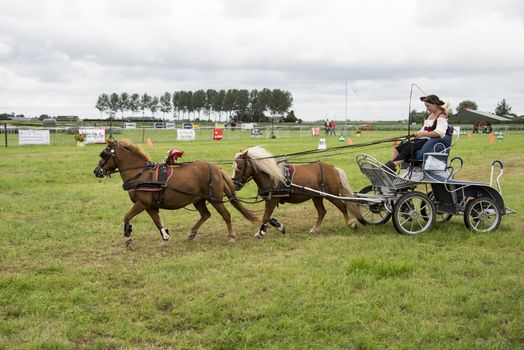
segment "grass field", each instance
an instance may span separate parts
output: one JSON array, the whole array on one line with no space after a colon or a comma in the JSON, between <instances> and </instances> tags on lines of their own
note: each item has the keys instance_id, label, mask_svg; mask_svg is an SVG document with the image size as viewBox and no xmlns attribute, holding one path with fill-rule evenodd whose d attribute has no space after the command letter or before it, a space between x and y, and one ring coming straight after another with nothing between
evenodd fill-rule
<instances>
[{"instance_id":1,"label":"grass field","mask_svg":"<svg viewBox=\"0 0 524 350\"><path fill-rule=\"evenodd\" d=\"M501 187L507 205L520 214L504 217L500 228L492 234L475 234L466 229L460 216L425 233L411 238L397 234L391 223L378 227L366 226L354 231L346 228L336 208L327 203L328 213L320 234L308 234L316 215L312 203L280 206L274 215L289 229L285 236L271 229L262 241L252 238L257 226L246 221L229 205L238 238L235 246L228 245L226 226L215 210L194 241L188 243L187 236L198 215L188 210L160 212L173 240L170 246L160 245L161 237L146 213L133 220L134 250L124 249L122 220L131 203L117 175L110 179L96 179L92 173L103 145L0 148L0 349L347 349L414 348L515 349L524 347L524 261L522 231L524 204L524 134L507 134L505 139L490 145L487 135L475 135L473 139L462 138L451 154L464 158L465 165L458 178L489 182L491 160L500 159L506 165ZM173 145L185 151L184 161L230 159L241 148L261 144L276 154L317 148L318 138L306 137L290 139L178 143L157 143L146 151L158 162ZM367 185L368 181L357 169L354 150L324 159L346 170L355 191ZM380 159L387 159L392 150L388 145L365 150ZM255 194L253 183L238 194L246 198ZM341 145L332 136L327 146ZM396 133L384 133L374 138L392 137ZM365 134L353 142L370 141ZM249 206L260 211L262 204Z\"/></svg>"}]
</instances>

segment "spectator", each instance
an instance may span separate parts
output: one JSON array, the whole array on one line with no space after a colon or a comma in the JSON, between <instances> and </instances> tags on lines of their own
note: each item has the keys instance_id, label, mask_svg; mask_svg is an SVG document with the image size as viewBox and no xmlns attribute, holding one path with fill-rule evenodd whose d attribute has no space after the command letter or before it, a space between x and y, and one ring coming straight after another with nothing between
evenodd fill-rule
<instances>
[{"instance_id":1,"label":"spectator","mask_svg":"<svg viewBox=\"0 0 524 350\"><path fill-rule=\"evenodd\" d=\"M336 130L335 132L336 126L336 124L334 120L331 120L329 123L330 134L334 136L336 136Z\"/></svg>"},{"instance_id":2,"label":"spectator","mask_svg":"<svg viewBox=\"0 0 524 350\"><path fill-rule=\"evenodd\" d=\"M329 135L330 129L330 122L328 118L327 117L324 123L325 133L325 135Z\"/></svg>"}]
</instances>

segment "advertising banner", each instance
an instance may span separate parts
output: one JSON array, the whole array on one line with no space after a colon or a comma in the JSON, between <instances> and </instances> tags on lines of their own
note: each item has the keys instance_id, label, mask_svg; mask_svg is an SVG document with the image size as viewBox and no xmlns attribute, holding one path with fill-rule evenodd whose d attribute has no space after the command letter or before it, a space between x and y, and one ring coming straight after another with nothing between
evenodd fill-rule
<instances>
[{"instance_id":1,"label":"advertising banner","mask_svg":"<svg viewBox=\"0 0 524 350\"><path fill-rule=\"evenodd\" d=\"M213 137L212 135L213 140L222 140L223 136L223 129L219 129L215 128L213 130Z\"/></svg>"},{"instance_id":2,"label":"advertising banner","mask_svg":"<svg viewBox=\"0 0 524 350\"><path fill-rule=\"evenodd\" d=\"M79 133L84 135L86 136L85 143L88 144L92 143L93 144L104 144L106 140L105 137L105 128L86 128L84 129L79 129Z\"/></svg>"},{"instance_id":3,"label":"advertising banner","mask_svg":"<svg viewBox=\"0 0 524 350\"><path fill-rule=\"evenodd\" d=\"M49 130L41 130L30 129L26 130L18 130L19 136L19 145L34 144L50 144L50 134Z\"/></svg>"},{"instance_id":4,"label":"advertising banner","mask_svg":"<svg viewBox=\"0 0 524 350\"><path fill-rule=\"evenodd\" d=\"M195 130L191 129L177 129L177 141L194 141L196 137L195 132Z\"/></svg>"}]
</instances>

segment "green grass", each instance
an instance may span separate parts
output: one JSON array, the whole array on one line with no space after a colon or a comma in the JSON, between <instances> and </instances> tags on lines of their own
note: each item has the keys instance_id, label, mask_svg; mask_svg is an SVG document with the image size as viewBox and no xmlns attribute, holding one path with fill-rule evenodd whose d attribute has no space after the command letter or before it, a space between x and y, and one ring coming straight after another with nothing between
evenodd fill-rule
<instances>
[{"instance_id":1,"label":"green grass","mask_svg":"<svg viewBox=\"0 0 524 350\"><path fill-rule=\"evenodd\" d=\"M467 230L459 217L416 237L399 236L390 222L385 225L360 227L356 232L346 228L338 211L330 204L321 234L308 234L316 216L312 203L280 206L274 215L289 229L286 236L271 229L262 241L252 238L257 226L247 222L229 205L238 238L236 246L228 245L226 225L215 211L193 242L186 241L190 228L197 220L197 212L184 210L160 212L172 236L172 245L162 247L160 236L147 214L140 214L133 222L134 249L124 249L122 221L131 204L118 177L97 180L92 173L103 145L89 145L83 149L72 146L36 146L1 148L0 158L0 349L263 349L485 348L524 348L524 297L522 223L521 214L505 216L497 232L478 235ZM458 178L488 182L491 159L500 159L506 165L501 187L507 206L522 214L524 210L524 134L507 134L505 139L491 146L486 135L475 135L473 139L462 138L452 154L462 156L466 163ZM156 143L148 152L159 161L173 145L185 151L183 160L208 159L231 159L241 148L261 144L276 154L316 148L319 138L307 138L179 143ZM353 151L324 159L345 169L356 191L369 183L357 169ZM365 151L386 160L392 148L375 146ZM397 135L393 133L376 134L353 139L354 143ZM246 198L256 193L253 183L238 194ZM328 137L328 146L341 145L334 137ZM262 203L249 207L261 211Z\"/></svg>"}]
</instances>

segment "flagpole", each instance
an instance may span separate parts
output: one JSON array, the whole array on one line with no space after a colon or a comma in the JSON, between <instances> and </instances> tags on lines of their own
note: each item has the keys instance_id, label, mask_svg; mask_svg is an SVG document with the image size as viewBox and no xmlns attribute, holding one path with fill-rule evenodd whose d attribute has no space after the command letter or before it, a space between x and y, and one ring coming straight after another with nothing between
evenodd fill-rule
<instances>
[{"instance_id":1,"label":"flagpole","mask_svg":"<svg viewBox=\"0 0 524 350\"><path fill-rule=\"evenodd\" d=\"M345 98L346 96L345 103L345 122L347 126L348 118L347 114L348 108L348 83L346 79L345 92Z\"/></svg>"}]
</instances>

